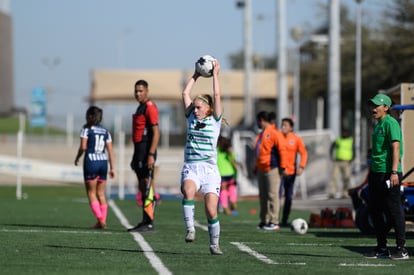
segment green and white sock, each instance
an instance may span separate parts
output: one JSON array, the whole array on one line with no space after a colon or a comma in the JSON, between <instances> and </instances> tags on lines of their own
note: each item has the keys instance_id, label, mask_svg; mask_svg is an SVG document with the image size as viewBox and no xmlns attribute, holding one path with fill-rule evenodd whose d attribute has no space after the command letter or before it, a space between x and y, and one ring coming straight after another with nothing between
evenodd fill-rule
<instances>
[{"instance_id":1,"label":"green and white sock","mask_svg":"<svg viewBox=\"0 0 414 275\"><path fill-rule=\"evenodd\" d=\"M217 245L219 244L220 232L220 225L218 217L215 218L210 220L208 220L208 229L210 237L210 245Z\"/></svg>"},{"instance_id":2,"label":"green and white sock","mask_svg":"<svg viewBox=\"0 0 414 275\"><path fill-rule=\"evenodd\" d=\"M184 221L187 232L188 230L192 231L195 231L194 224L194 214L195 204L194 200L187 200L183 199L182 204L182 206Z\"/></svg>"}]
</instances>

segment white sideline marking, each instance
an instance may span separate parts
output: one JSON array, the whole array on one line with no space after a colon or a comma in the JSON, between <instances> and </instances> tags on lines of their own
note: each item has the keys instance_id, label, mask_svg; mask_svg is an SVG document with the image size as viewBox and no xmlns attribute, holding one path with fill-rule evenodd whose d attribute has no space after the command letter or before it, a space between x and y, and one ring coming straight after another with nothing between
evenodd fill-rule
<instances>
[{"instance_id":1,"label":"white sideline marking","mask_svg":"<svg viewBox=\"0 0 414 275\"><path fill-rule=\"evenodd\" d=\"M381 267L391 267L396 266L393 264L370 264L366 263L352 264L344 263L340 263L339 266L350 267Z\"/></svg>"},{"instance_id":2,"label":"white sideline marking","mask_svg":"<svg viewBox=\"0 0 414 275\"><path fill-rule=\"evenodd\" d=\"M194 226L198 227L205 231L208 231L208 226L203 225L198 222L199 221L194 220Z\"/></svg>"},{"instance_id":3,"label":"white sideline marking","mask_svg":"<svg viewBox=\"0 0 414 275\"><path fill-rule=\"evenodd\" d=\"M132 232L129 234L132 234L135 240L139 245L143 251L145 255L150 262L151 264L158 273L159 274L172 274L172 272L164 265L160 259L155 253L152 248L145 240L140 233L136 232ZM108 200L108 204L114 212L117 217L121 223L125 228L129 228L132 227L132 226L117 206L113 200Z\"/></svg>"},{"instance_id":4,"label":"white sideline marking","mask_svg":"<svg viewBox=\"0 0 414 275\"><path fill-rule=\"evenodd\" d=\"M238 247L240 250L245 252L263 262L267 264L286 265L306 265L306 263L302 263L298 262L297 263L287 262L285 263L275 262L272 260L266 257L266 256L255 251L243 243L237 242L232 242L230 243Z\"/></svg>"}]
</instances>

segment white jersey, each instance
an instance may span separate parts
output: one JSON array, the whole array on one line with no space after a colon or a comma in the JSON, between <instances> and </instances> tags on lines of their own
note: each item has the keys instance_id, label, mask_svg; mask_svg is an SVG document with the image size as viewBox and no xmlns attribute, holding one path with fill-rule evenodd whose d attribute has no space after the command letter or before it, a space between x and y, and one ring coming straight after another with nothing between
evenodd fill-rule
<instances>
[{"instance_id":1,"label":"white jersey","mask_svg":"<svg viewBox=\"0 0 414 275\"><path fill-rule=\"evenodd\" d=\"M186 163L197 162L205 161L216 165L217 152L216 151L217 142L220 132L222 117L215 119L213 115L211 115L202 120L196 119L192 110L187 119L187 129L186 144L184 154L184 160Z\"/></svg>"}]
</instances>

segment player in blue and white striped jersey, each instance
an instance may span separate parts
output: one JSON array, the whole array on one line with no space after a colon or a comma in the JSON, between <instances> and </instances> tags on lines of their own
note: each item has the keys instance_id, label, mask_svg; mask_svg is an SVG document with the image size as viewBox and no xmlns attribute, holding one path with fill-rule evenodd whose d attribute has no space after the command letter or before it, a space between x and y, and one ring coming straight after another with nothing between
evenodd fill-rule
<instances>
[{"instance_id":1,"label":"player in blue and white striped jersey","mask_svg":"<svg viewBox=\"0 0 414 275\"><path fill-rule=\"evenodd\" d=\"M182 205L185 225L187 233L185 238L186 242L193 242L195 238L194 213L196 192L201 191L204 197L205 208L208 224L208 228L210 239L210 251L214 256L223 254L219 247L220 227L217 211L220 189L221 180L216 161L217 154L216 150L222 119L221 93L219 81L218 77L220 66L219 62L215 59L213 73L213 97L208 94L199 95L192 99L191 96L191 91L196 81L200 74L196 71L188 81L182 93L182 95L187 121L187 130L184 163L181 176L181 191L184 195Z\"/></svg>"},{"instance_id":2,"label":"player in blue and white striped jersey","mask_svg":"<svg viewBox=\"0 0 414 275\"><path fill-rule=\"evenodd\" d=\"M108 171L108 155L110 168L109 173L110 177L114 177L114 156L112 146L112 140L110 132L100 124L102 119L103 111L98 107L92 106L88 108L86 115L86 123L81 130L80 139L80 144L77 155L75 159L75 165L77 165L81 156L85 153L83 164L83 169L84 181L88 199L93 213L97 220L97 222L93 227L97 229L106 229L107 205L105 194L106 183Z\"/></svg>"}]
</instances>

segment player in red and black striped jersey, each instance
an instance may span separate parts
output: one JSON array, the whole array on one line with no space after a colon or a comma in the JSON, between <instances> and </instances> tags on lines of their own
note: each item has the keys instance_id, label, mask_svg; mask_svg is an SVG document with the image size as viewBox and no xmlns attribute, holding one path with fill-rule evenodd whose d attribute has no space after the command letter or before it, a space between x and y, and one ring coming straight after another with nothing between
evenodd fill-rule
<instances>
[{"instance_id":1,"label":"player in red and black striped jersey","mask_svg":"<svg viewBox=\"0 0 414 275\"><path fill-rule=\"evenodd\" d=\"M154 189L150 182L150 176L152 177L157 154L157 147L160 139L160 135L158 115L158 110L154 102L148 98L149 89L147 81L143 80L139 80L135 83L134 90L135 99L140 103L132 117L132 137L134 144L134 152L131 163L131 167L136 173L138 180L138 188L143 196L143 210L142 221L135 227L128 229L129 232L141 232L153 230L154 210Z\"/></svg>"}]
</instances>

